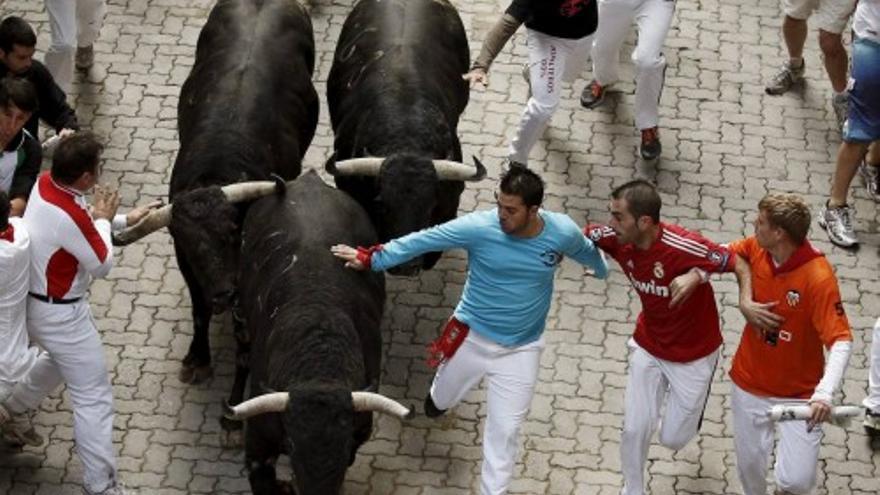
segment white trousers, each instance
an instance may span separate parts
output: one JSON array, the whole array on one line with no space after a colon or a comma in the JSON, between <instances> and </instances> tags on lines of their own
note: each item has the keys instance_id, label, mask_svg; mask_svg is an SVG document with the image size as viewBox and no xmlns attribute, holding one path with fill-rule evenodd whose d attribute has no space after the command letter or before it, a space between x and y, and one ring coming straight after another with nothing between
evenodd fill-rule
<instances>
[{"instance_id":1,"label":"white trousers","mask_svg":"<svg viewBox=\"0 0 880 495\"><path fill-rule=\"evenodd\" d=\"M880 413L880 318L875 323L873 330L871 350L870 351L870 363L868 396L863 400L863 405L875 413Z\"/></svg>"},{"instance_id":2,"label":"white trousers","mask_svg":"<svg viewBox=\"0 0 880 495\"><path fill-rule=\"evenodd\" d=\"M560 102L561 82L572 82L582 71L586 63L592 43L592 35L577 39L569 39L553 37L527 28L528 41L531 94L523 111L517 131L510 144L508 154L510 160L524 164L528 164L528 157L531 149L543 133Z\"/></svg>"},{"instance_id":3,"label":"white trousers","mask_svg":"<svg viewBox=\"0 0 880 495\"><path fill-rule=\"evenodd\" d=\"M106 8L105 0L44 0L50 23L51 37L51 43L45 55L45 64L59 86L65 93L69 93L72 87L74 72L74 60L76 47L92 45L98 38L102 26Z\"/></svg>"},{"instance_id":4,"label":"white trousers","mask_svg":"<svg viewBox=\"0 0 880 495\"><path fill-rule=\"evenodd\" d=\"M44 398L62 383L66 382L74 413L74 434L77 451L84 468L84 486L92 492L98 493L113 485L116 478L116 457L112 442L113 416L112 389L106 366L102 344L90 312L88 301L82 300L73 304L60 305L41 302L31 298L28 304L28 329L31 339L45 349L29 372L17 385L6 403L13 412L20 413L37 407Z\"/></svg>"},{"instance_id":5,"label":"white trousers","mask_svg":"<svg viewBox=\"0 0 880 495\"><path fill-rule=\"evenodd\" d=\"M626 391L623 430L621 441L621 463L624 480L623 495L644 495L645 464L651 439L659 424L659 444L674 450L680 450L698 433L712 378L718 361L719 349L705 357L686 363L677 363L656 358L630 339L630 363ZM665 401L665 409L661 417Z\"/></svg>"},{"instance_id":6,"label":"white trousers","mask_svg":"<svg viewBox=\"0 0 880 495\"><path fill-rule=\"evenodd\" d=\"M634 19L637 25L638 37L636 49L632 54L632 59L636 68L635 125L640 130L658 126L658 107L665 74L666 60L661 51L674 14L675 2L671 0L598 0L598 26L592 52L594 78L605 87L619 81L618 68L619 52Z\"/></svg>"},{"instance_id":7,"label":"white trousers","mask_svg":"<svg viewBox=\"0 0 880 495\"><path fill-rule=\"evenodd\" d=\"M815 484L819 449L823 433L820 425L816 427L810 432L806 432L806 421L788 421L776 423L768 420L766 416L767 410L774 405L784 403L806 403L806 400L768 398L753 395L733 384L732 401L734 428L734 439L737 462L737 470L745 495L765 495L767 488L767 465L774 442L774 429L778 430L779 441L777 446L775 467L776 489L797 495L804 495L810 492Z\"/></svg>"},{"instance_id":8,"label":"white trousers","mask_svg":"<svg viewBox=\"0 0 880 495\"><path fill-rule=\"evenodd\" d=\"M435 405L440 409L449 409L458 403L485 376L487 380L487 415L483 438L483 460L481 474L481 495L505 495L511 481L517 453L519 429L528 412L537 379L541 352L544 346L544 339L515 348L504 347L477 335L472 330L451 360L439 367L433 381L430 392Z\"/></svg>"}]
</instances>

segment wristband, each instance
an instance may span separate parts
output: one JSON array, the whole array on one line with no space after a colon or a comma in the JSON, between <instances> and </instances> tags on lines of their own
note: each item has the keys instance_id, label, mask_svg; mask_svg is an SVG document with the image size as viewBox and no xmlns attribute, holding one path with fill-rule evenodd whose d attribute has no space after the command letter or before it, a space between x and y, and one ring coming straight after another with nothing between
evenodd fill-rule
<instances>
[{"instance_id":1,"label":"wristband","mask_svg":"<svg viewBox=\"0 0 880 495\"><path fill-rule=\"evenodd\" d=\"M382 244L367 247L358 246L356 250L357 250L356 259L367 269L371 269L371 262L373 253L380 251L384 248Z\"/></svg>"}]
</instances>

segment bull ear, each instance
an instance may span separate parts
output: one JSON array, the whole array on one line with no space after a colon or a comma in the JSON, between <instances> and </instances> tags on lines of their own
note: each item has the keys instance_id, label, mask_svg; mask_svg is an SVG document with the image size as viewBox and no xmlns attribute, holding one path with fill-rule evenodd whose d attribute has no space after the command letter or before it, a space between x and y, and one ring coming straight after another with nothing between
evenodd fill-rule
<instances>
[{"instance_id":1,"label":"bull ear","mask_svg":"<svg viewBox=\"0 0 880 495\"><path fill-rule=\"evenodd\" d=\"M477 157L472 155L472 159L477 170L475 174L470 178L466 180L471 181L475 181L473 182L479 181L486 177L487 171L485 167Z\"/></svg>"}]
</instances>

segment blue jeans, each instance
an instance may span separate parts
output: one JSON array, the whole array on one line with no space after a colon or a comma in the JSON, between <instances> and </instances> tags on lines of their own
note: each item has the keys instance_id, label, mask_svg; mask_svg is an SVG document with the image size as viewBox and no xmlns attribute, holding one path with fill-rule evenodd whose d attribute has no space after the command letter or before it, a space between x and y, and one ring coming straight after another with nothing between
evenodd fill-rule
<instances>
[{"instance_id":1,"label":"blue jeans","mask_svg":"<svg viewBox=\"0 0 880 495\"><path fill-rule=\"evenodd\" d=\"M843 131L843 140L849 142L870 142L880 139L880 44L867 39L859 38L854 41L852 52L852 73L850 82L848 115Z\"/></svg>"}]
</instances>

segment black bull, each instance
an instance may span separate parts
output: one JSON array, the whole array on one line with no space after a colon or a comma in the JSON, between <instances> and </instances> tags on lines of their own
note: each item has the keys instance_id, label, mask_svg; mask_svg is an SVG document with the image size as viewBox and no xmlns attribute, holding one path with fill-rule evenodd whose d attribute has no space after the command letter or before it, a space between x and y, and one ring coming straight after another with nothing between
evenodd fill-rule
<instances>
[{"instance_id":1,"label":"black bull","mask_svg":"<svg viewBox=\"0 0 880 495\"><path fill-rule=\"evenodd\" d=\"M255 494L281 493L275 477L274 461L282 452L290 455L299 495L330 495L339 492L346 471L360 445L369 438L372 422L371 413L353 411L351 392L378 388L381 354L380 326L385 296L383 274L350 270L330 253L331 244L372 245L378 239L363 209L347 195L325 184L313 171L288 184L286 195L265 197L251 204L243 226L241 269L241 307L252 342L250 398L272 391L289 392L290 402L281 413L261 414L249 420L246 432L246 455L252 489Z\"/></svg>"},{"instance_id":2,"label":"black bull","mask_svg":"<svg viewBox=\"0 0 880 495\"><path fill-rule=\"evenodd\" d=\"M461 180L440 180L431 159L461 162L462 154L457 132L458 119L468 103L469 89L462 76L469 68L469 50L465 32L456 9L446 0L360 0L346 19L341 32L328 81L327 97L335 136L335 155L327 162L327 170L335 176L337 186L351 195L367 210L383 241L455 218L464 184ZM335 165L359 157L380 157L381 166L371 172L348 175ZM411 273L421 268L432 268L441 254L432 253L399 268L399 273ZM475 168L471 179L483 178Z\"/></svg>"},{"instance_id":3,"label":"black bull","mask_svg":"<svg viewBox=\"0 0 880 495\"><path fill-rule=\"evenodd\" d=\"M294 0L221 0L213 9L199 37L194 66L181 91L178 109L180 147L171 177L169 196L173 204L170 227L178 264L191 294L194 335L179 376L183 382L198 382L211 375L211 357L208 328L212 313L219 313L236 304L236 278L241 226L247 203L229 204L214 186L244 181L267 180L272 173L288 180L300 175L302 159L314 135L318 117L318 97L311 80L315 53L311 22L304 8ZM235 382L228 402L235 404L242 399L247 374L246 345L238 319L233 311L239 344Z\"/></svg>"}]
</instances>

